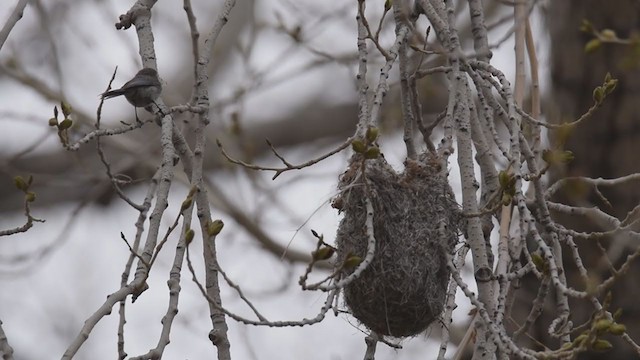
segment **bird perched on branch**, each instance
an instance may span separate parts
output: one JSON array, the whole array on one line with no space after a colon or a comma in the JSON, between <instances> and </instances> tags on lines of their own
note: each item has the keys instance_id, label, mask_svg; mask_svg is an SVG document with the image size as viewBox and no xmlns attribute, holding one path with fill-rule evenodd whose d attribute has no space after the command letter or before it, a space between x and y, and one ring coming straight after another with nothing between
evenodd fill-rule
<instances>
[{"instance_id":1,"label":"bird perched on branch","mask_svg":"<svg viewBox=\"0 0 640 360\"><path fill-rule=\"evenodd\" d=\"M136 119L138 122L137 109L139 107L145 107L153 103L159 108L155 101L159 96L162 90L162 86L156 70L152 68L143 68L130 80L127 82L119 89L107 91L101 94L102 100L124 95L128 102L136 108Z\"/></svg>"}]
</instances>

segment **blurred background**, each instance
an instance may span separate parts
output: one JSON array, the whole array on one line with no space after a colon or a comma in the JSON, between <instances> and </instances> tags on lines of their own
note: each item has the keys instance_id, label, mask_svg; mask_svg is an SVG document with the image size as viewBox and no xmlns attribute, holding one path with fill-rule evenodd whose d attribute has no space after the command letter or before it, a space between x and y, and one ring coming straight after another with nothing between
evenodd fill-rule
<instances>
[{"instance_id":1,"label":"blurred background","mask_svg":"<svg viewBox=\"0 0 640 360\"><path fill-rule=\"evenodd\" d=\"M209 144L205 158L208 179L213 183L212 201L213 217L223 219L226 227L218 238L219 264L271 320L292 320L315 316L324 301L323 294L302 292L296 283L315 244L311 229L332 240L341 217L328 203L336 194L337 177L346 167L348 152L340 153L306 170L286 173L272 181L273 173L252 171L232 165L219 155L216 138L234 158L271 167L281 164L266 144L265 138L291 163L299 164L333 149L354 133L357 116L356 1L239 0L213 51L210 69L211 124L208 129ZM55 130L46 124L61 99L73 105L74 136L78 138L93 129L99 99L117 66L114 86L121 86L141 68L135 30L117 31L114 25L134 2L119 0L32 0L0 52L0 230L24 224L22 194L12 185L14 175L33 175L37 199L31 208L34 216L43 220L26 233L0 238L0 319L18 359L57 359L82 327L83 321L101 305L107 295L119 288L120 276L129 252L119 233L132 238L137 213L115 195L92 141L73 153L63 150ZM560 122L576 118L591 105L591 93L608 71L621 80L615 99L570 138L565 146L576 153L576 160L563 174L611 177L638 171L638 102L632 100L640 87L631 47L609 44L589 55L583 49L590 36L578 30L584 18L600 28L613 28L620 37L629 38L637 33L640 16L637 1L617 0L609 2L568 0L557 2L531 1L531 19L536 38L546 120ZM363 330L350 316L343 314L310 327L277 329L245 326L228 319L232 353L235 359L349 359L362 356L365 347ZM164 84L162 98L169 107L190 101L193 85L193 54L186 16L181 2L159 1L152 9L152 23L159 74ZM128 176L137 183L124 189L138 203L144 198L146 185L160 163L159 128L152 122L133 132L103 139L103 147L114 173ZM156 345L168 299L166 281L173 256L168 245L151 273L149 290L127 310L127 353L140 355ZM206 335L210 328L207 305L188 275L183 274L180 311L164 358L171 359L209 358L214 351ZM513 78L513 10L507 1L489 0L484 2L494 53L492 64ZM394 69L382 119L382 152L400 170L405 155L402 141L397 73ZM76 359L104 359L116 357L116 315L102 319ZM437 328L420 336L402 341L402 351L379 345L378 354L381 359L431 358L440 342ZM444 78L426 77L419 85L424 117L434 117L445 107L448 95ZM133 110L123 97L107 101L102 110L102 126L111 128L135 119ZM201 35L207 32L221 7L221 1L192 1ZM638 203L637 187L609 192L614 214L623 214ZM459 341L470 319L468 301L461 295L454 315L453 342ZM466 2L456 1L461 37L470 54L473 50ZM233 290L223 285L223 306L240 314L251 315ZM182 175L171 193L169 214L174 215L189 189ZM389 47L395 38L392 15L382 20L381 43ZM372 25L380 22L385 2L367 2L367 15ZM372 50L369 64L370 84L374 84L383 59ZM174 120L187 134L193 125L191 117L181 113ZM0 21L7 18L18 1L4 1L0 8ZM457 192L458 177L455 164L450 164L452 185ZM430 54L424 60L436 66L443 60ZM147 119L153 115L140 110L140 118ZM428 25L424 20L419 25L423 34ZM535 335L544 337L545 325ZM627 245L617 255L622 260ZM634 313L636 305L624 304Z\"/></svg>"}]
</instances>

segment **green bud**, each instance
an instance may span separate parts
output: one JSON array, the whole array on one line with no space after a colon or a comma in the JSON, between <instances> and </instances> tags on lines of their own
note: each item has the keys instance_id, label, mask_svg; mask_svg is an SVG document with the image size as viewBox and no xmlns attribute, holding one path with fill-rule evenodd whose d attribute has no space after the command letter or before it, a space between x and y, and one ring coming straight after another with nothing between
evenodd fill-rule
<instances>
[{"instance_id":1,"label":"green bud","mask_svg":"<svg viewBox=\"0 0 640 360\"><path fill-rule=\"evenodd\" d=\"M362 141L358 140L353 140L352 143L352 149L357 153L364 153L367 149L367 147Z\"/></svg>"},{"instance_id":2,"label":"green bud","mask_svg":"<svg viewBox=\"0 0 640 360\"><path fill-rule=\"evenodd\" d=\"M585 45L584 51L587 53L590 53L595 51L601 47L602 43L599 38L595 38L591 40Z\"/></svg>"},{"instance_id":3,"label":"green bud","mask_svg":"<svg viewBox=\"0 0 640 360\"><path fill-rule=\"evenodd\" d=\"M364 154L366 159L375 159L379 157L380 155L380 150L379 148L374 146L366 150L365 154Z\"/></svg>"},{"instance_id":4,"label":"green bud","mask_svg":"<svg viewBox=\"0 0 640 360\"><path fill-rule=\"evenodd\" d=\"M594 325L594 329L597 331L601 332L605 331L610 328L611 324L612 326L613 322L607 319L601 319L597 321L596 321Z\"/></svg>"},{"instance_id":5,"label":"green bud","mask_svg":"<svg viewBox=\"0 0 640 360\"><path fill-rule=\"evenodd\" d=\"M593 95L592 93L593 99L597 104L603 103L602 102L604 99L604 95L605 97L604 91L602 87L598 86L593 91Z\"/></svg>"},{"instance_id":6,"label":"green bud","mask_svg":"<svg viewBox=\"0 0 640 360\"><path fill-rule=\"evenodd\" d=\"M572 152L573 151L566 150L561 152L560 160L564 163L566 163L570 162L575 159L575 157Z\"/></svg>"},{"instance_id":7,"label":"green bud","mask_svg":"<svg viewBox=\"0 0 640 360\"><path fill-rule=\"evenodd\" d=\"M606 95L608 95L612 93L615 89L616 88L618 83L618 79L610 79L610 80L605 82L604 87L604 91Z\"/></svg>"},{"instance_id":8,"label":"green bud","mask_svg":"<svg viewBox=\"0 0 640 360\"><path fill-rule=\"evenodd\" d=\"M572 348L573 348L573 343L565 343L561 346L560 350L568 350Z\"/></svg>"},{"instance_id":9,"label":"green bud","mask_svg":"<svg viewBox=\"0 0 640 360\"><path fill-rule=\"evenodd\" d=\"M334 249L330 247L326 246L328 247L323 247L317 250L312 252L312 256L314 260L318 261L330 259L334 253Z\"/></svg>"},{"instance_id":10,"label":"green bud","mask_svg":"<svg viewBox=\"0 0 640 360\"><path fill-rule=\"evenodd\" d=\"M31 202L35 201L36 197L36 194L33 192L30 191L26 193L25 198L27 202Z\"/></svg>"},{"instance_id":11,"label":"green bud","mask_svg":"<svg viewBox=\"0 0 640 360\"><path fill-rule=\"evenodd\" d=\"M218 219L208 224L207 229L207 233L209 237L211 237L219 234L221 231L224 225L223 221Z\"/></svg>"},{"instance_id":12,"label":"green bud","mask_svg":"<svg viewBox=\"0 0 640 360\"><path fill-rule=\"evenodd\" d=\"M379 129L376 127L369 127L366 132L366 139L369 143L373 143L378 137L379 133Z\"/></svg>"},{"instance_id":13,"label":"green bud","mask_svg":"<svg viewBox=\"0 0 640 360\"><path fill-rule=\"evenodd\" d=\"M558 150L543 150L542 155L543 160L549 164L549 165L556 166L561 164L565 164L572 161L575 157L571 151L565 150L566 151Z\"/></svg>"},{"instance_id":14,"label":"green bud","mask_svg":"<svg viewBox=\"0 0 640 360\"><path fill-rule=\"evenodd\" d=\"M580 335L573 340L572 344L574 347L578 347L582 345L582 344L588 337L588 335L583 333L583 334Z\"/></svg>"},{"instance_id":15,"label":"green bud","mask_svg":"<svg viewBox=\"0 0 640 360\"><path fill-rule=\"evenodd\" d=\"M610 41L613 40L617 39L617 35L615 31L611 29L603 29L600 34L604 40Z\"/></svg>"},{"instance_id":16,"label":"green bud","mask_svg":"<svg viewBox=\"0 0 640 360\"><path fill-rule=\"evenodd\" d=\"M356 267L363 261L361 257L354 255L353 255L349 257L344 261L343 266L346 269L351 269Z\"/></svg>"},{"instance_id":17,"label":"green bud","mask_svg":"<svg viewBox=\"0 0 640 360\"><path fill-rule=\"evenodd\" d=\"M503 189L507 187L509 183L510 176L507 171L502 170L504 171L500 171L498 175L500 187L503 188Z\"/></svg>"},{"instance_id":18,"label":"green bud","mask_svg":"<svg viewBox=\"0 0 640 360\"><path fill-rule=\"evenodd\" d=\"M561 124L556 130L556 132L558 144L565 144L568 139L573 133L576 127L576 125L574 125L568 123L564 123L566 124Z\"/></svg>"},{"instance_id":19,"label":"green bud","mask_svg":"<svg viewBox=\"0 0 640 360\"><path fill-rule=\"evenodd\" d=\"M613 315L613 319L617 321L618 320L619 320L623 312L622 308L620 308L616 310Z\"/></svg>"},{"instance_id":20,"label":"green bud","mask_svg":"<svg viewBox=\"0 0 640 360\"><path fill-rule=\"evenodd\" d=\"M589 20L585 19L583 19L579 29L583 32L592 33L594 30L593 26Z\"/></svg>"},{"instance_id":21,"label":"green bud","mask_svg":"<svg viewBox=\"0 0 640 360\"><path fill-rule=\"evenodd\" d=\"M58 125L58 120L55 118L50 118L48 121L48 125L52 127Z\"/></svg>"},{"instance_id":22,"label":"green bud","mask_svg":"<svg viewBox=\"0 0 640 360\"><path fill-rule=\"evenodd\" d=\"M593 350L601 352L604 352L609 350L613 347L611 343L609 341L601 339L596 339L592 346Z\"/></svg>"},{"instance_id":23,"label":"green bud","mask_svg":"<svg viewBox=\"0 0 640 360\"><path fill-rule=\"evenodd\" d=\"M191 197L187 197L183 202L181 206L180 212L182 212L191 207L192 203L193 202Z\"/></svg>"},{"instance_id":24,"label":"green bud","mask_svg":"<svg viewBox=\"0 0 640 360\"><path fill-rule=\"evenodd\" d=\"M532 261L536 267L539 272L543 272L545 268L545 260L537 253L532 253L531 256Z\"/></svg>"},{"instance_id":25,"label":"green bud","mask_svg":"<svg viewBox=\"0 0 640 360\"><path fill-rule=\"evenodd\" d=\"M71 105L63 101L61 101L61 109L65 118L66 118L72 113L72 109Z\"/></svg>"},{"instance_id":26,"label":"green bud","mask_svg":"<svg viewBox=\"0 0 640 360\"><path fill-rule=\"evenodd\" d=\"M71 127L73 124L72 120L68 119L66 119L61 122L60 123L58 127L59 130L65 130Z\"/></svg>"},{"instance_id":27,"label":"green bud","mask_svg":"<svg viewBox=\"0 0 640 360\"><path fill-rule=\"evenodd\" d=\"M193 241L195 234L194 230L192 229L188 229L185 234L185 240L187 245L188 245Z\"/></svg>"},{"instance_id":28,"label":"green bud","mask_svg":"<svg viewBox=\"0 0 640 360\"><path fill-rule=\"evenodd\" d=\"M622 324L617 323L613 323L609 328L609 332L614 335L623 335L626 331L626 326Z\"/></svg>"},{"instance_id":29,"label":"green bud","mask_svg":"<svg viewBox=\"0 0 640 360\"><path fill-rule=\"evenodd\" d=\"M15 176L14 179L14 183L16 187L17 188L22 191L25 192L28 190L29 186L22 176Z\"/></svg>"}]
</instances>

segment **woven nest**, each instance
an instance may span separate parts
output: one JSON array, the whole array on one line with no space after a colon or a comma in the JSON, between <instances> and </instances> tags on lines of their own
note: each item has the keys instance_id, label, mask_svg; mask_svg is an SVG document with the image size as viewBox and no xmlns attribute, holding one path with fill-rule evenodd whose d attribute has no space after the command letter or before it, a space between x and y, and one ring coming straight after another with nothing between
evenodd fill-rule
<instances>
[{"instance_id":1,"label":"woven nest","mask_svg":"<svg viewBox=\"0 0 640 360\"><path fill-rule=\"evenodd\" d=\"M431 155L423 155L419 161L408 160L404 172L400 174L396 173L383 158L367 161L365 170L368 192L355 175L360 171L360 162L354 160L340 180L341 195L333 204L345 213L337 232L338 264L342 264L346 257L355 255L365 258L367 247L365 198L367 193L374 208L374 233L376 241L376 248L373 261L359 277L344 289L345 301L354 317L371 330L383 335L402 337L415 335L423 331L438 318L444 307L447 286L450 274L446 267L446 254L452 252L457 240L457 231L460 220L460 213L449 185L438 160ZM343 276L348 276L353 270L343 270Z\"/></svg>"}]
</instances>

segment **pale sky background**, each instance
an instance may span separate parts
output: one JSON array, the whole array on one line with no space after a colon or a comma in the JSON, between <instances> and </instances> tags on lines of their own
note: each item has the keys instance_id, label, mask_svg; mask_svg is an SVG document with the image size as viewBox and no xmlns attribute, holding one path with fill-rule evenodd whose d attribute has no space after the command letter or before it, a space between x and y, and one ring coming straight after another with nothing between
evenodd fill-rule
<instances>
[{"instance_id":1,"label":"pale sky background","mask_svg":"<svg viewBox=\"0 0 640 360\"><path fill-rule=\"evenodd\" d=\"M100 306L108 294L118 289L128 250L118 234L133 238L136 212L117 199L108 208L91 205L75 216L69 228L64 230L76 204L42 207L34 203L33 214L47 223L37 223L28 233L0 238L0 320L18 359L58 359L81 328L83 321ZM122 84L140 68L135 31L115 31L117 16L127 11L133 1L47 1L42 1L52 17L63 16L69 20L56 29L57 47L64 76L62 87L73 107L94 115L99 95L104 89L115 66L120 68L114 84ZM271 199L252 187L242 169L209 175L246 210L260 209L271 236L286 245L293 237L292 248L311 250L315 242L308 229L314 229L332 240L341 217L328 203L335 194L338 175L345 169L348 153L341 153L308 170L287 173L271 182L272 173L257 173L262 185L277 189L277 198L288 210L269 205ZM297 284L303 265L292 267L266 252L228 217L213 208L213 217L225 220L225 228L217 240L221 266L240 284L269 320L293 320L315 316L325 299L322 293L302 292ZM352 359L364 356L364 334L353 317L342 314L336 318L330 313L322 323L302 328L273 328L246 326L227 319L234 360ZM356 96L352 85L355 68L329 65L248 96L244 115L248 121L264 121L314 95L319 101L340 102ZM55 104L46 101L26 87L8 79L0 79L0 155L15 154L47 132L51 134L37 151L46 151L60 146L54 131L46 123ZM173 256L174 239L167 244L149 280L150 289L132 306L129 301L126 330L128 355L140 355L156 345L168 299L166 281ZM183 268L179 312L172 330L171 341L165 352L164 359L210 359L215 352L206 336L210 328L207 304L194 285L185 263ZM160 75L167 81L182 70L177 53L192 56L181 1L159 1L152 14ZM57 88L58 81L50 76L51 49L44 47L33 31L40 21L30 6L0 52L0 62L18 53L24 67ZM342 54L355 51L355 6L347 7L342 25L307 24L315 29L311 44L331 54ZM111 315L100 321L76 359L113 359L116 355L117 306ZM283 11L292 3L312 14L331 11L343 1L325 1L259 1L258 19L274 24L276 8L290 25L297 23L290 12ZM381 359L433 359L440 341L431 341L427 334L402 341L403 349L396 351L380 343L376 354ZM270 65L292 44L279 35L266 31L251 58L257 70ZM247 80L238 64L214 80L213 99L225 98ZM382 152L400 170L405 148L398 134L387 134L382 140ZM492 64L513 77L512 41L506 41L494 56ZM133 110L122 98L105 104L103 121L123 118ZM288 150L284 153L292 163L303 162L325 151L312 145ZM251 315L232 289L223 284L223 305L238 314ZM311 57L308 51L296 50L275 71L285 73ZM23 262L18 266L6 260L22 254L32 254L55 242L56 246L39 260ZM171 196L166 227L186 193L184 186L177 186ZM0 230L21 225L25 218L20 214L0 214ZM458 294L458 306L453 319L458 323L468 320L469 302ZM5 1L0 7L0 19L5 20L17 1ZM538 43L542 74L546 74L544 40L541 34ZM197 21L203 36L214 19L200 16ZM452 185L457 192L459 181L456 163L450 163ZM191 251L197 266L202 270L199 244L193 242ZM210 5L205 1L194 1L197 15ZM134 200L141 201L145 188L129 191ZM535 16L532 26L539 32L541 24ZM277 163L272 159L260 159L261 164ZM7 113L23 114L19 120ZM218 151L213 143L208 151ZM274 292L288 282L289 287ZM370 74L379 71L371 66Z\"/></svg>"}]
</instances>

